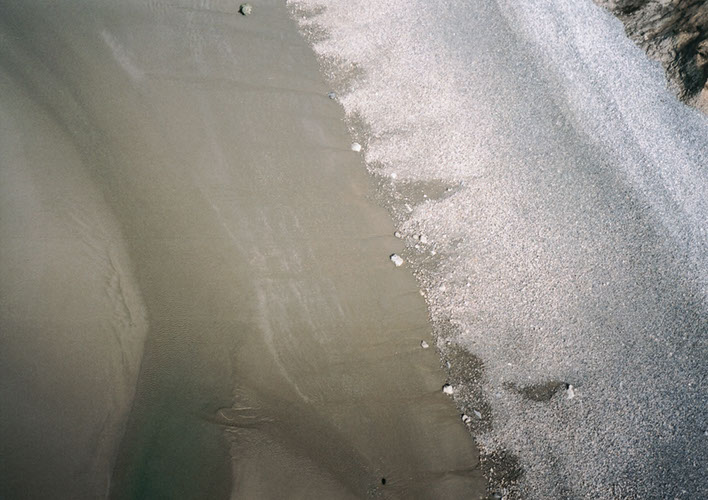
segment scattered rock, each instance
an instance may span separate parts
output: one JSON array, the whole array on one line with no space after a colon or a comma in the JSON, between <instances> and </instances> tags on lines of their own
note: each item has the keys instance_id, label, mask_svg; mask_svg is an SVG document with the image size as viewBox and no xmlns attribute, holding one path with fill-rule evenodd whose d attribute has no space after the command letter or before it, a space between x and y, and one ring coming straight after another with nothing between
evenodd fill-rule
<instances>
[{"instance_id":1,"label":"scattered rock","mask_svg":"<svg viewBox=\"0 0 708 500\"><path fill-rule=\"evenodd\" d=\"M473 410L473 412L478 419L481 419L482 417L482 416L481 412L477 411L478 410Z\"/></svg>"},{"instance_id":2,"label":"scattered rock","mask_svg":"<svg viewBox=\"0 0 708 500\"><path fill-rule=\"evenodd\" d=\"M395 237L400 239L401 238L403 237L402 233L399 231L395 231L394 234Z\"/></svg>"},{"instance_id":3,"label":"scattered rock","mask_svg":"<svg viewBox=\"0 0 708 500\"><path fill-rule=\"evenodd\" d=\"M419 239L420 243L425 244L429 243L428 242L428 238L424 235L422 233L419 237Z\"/></svg>"},{"instance_id":4,"label":"scattered rock","mask_svg":"<svg viewBox=\"0 0 708 500\"><path fill-rule=\"evenodd\" d=\"M471 417L465 414L461 414L461 419L463 423L468 424L472 421Z\"/></svg>"},{"instance_id":5,"label":"scattered rock","mask_svg":"<svg viewBox=\"0 0 708 500\"><path fill-rule=\"evenodd\" d=\"M444 384L442 387L442 392L443 392L448 395L452 395L454 393L454 389L453 388L450 384Z\"/></svg>"},{"instance_id":6,"label":"scattered rock","mask_svg":"<svg viewBox=\"0 0 708 500\"><path fill-rule=\"evenodd\" d=\"M336 92L332 91L328 93L328 97L332 100L336 100L338 96Z\"/></svg>"},{"instance_id":7,"label":"scattered rock","mask_svg":"<svg viewBox=\"0 0 708 500\"><path fill-rule=\"evenodd\" d=\"M404 261L399 255L394 253L390 256L390 260L393 262L396 267L401 267L399 266L403 265Z\"/></svg>"},{"instance_id":8,"label":"scattered rock","mask_svg":"<svg viewBox=\"0 0 708 500\"><path fill-rule=\"evenodd\" d=\"M420 344L423 349L425 349L429 348L429 345L424 339Z\"/></svg>"},{"instance_id":9,"label":"scattered rock","mask_svg":"<svg viewBox=\"0 0 708 500\"><path fill-rule=\"evenodd\" d=\"M351 144L351 150L355 152L360 152L362 148L362 147L359 143L355 142Z\"/></svg>"},{"instance_id":10,"label":"scattered rock","mask_svg":"<svg viewBox=\"0 0 708 500\"><path fill-rule=\"evenodd\" d=\"M239 11L243 16L247 16L251 14L253 9L251 4L249 3L244 3L239 6Z\"/></svg>"}]
</instances>

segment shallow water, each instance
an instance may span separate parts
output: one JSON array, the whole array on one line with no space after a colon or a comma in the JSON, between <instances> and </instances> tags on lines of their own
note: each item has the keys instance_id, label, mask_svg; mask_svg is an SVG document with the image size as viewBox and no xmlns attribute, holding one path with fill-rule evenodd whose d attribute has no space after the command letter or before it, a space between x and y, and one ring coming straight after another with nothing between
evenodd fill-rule
<instances>
[{"instance_id":1,"label":"shallow water","mask_svg":"<svg viewBox=\"0 0 708 500\"><path fill-rule=\"evenodd\" d=\"M2 417L2 440L13 434L12 447L4 452L0 496L68 498L299 498L325 497L444 498L483 494L476 449L451 401L440 390L445 379L434 350L419 347L422 339L431 341L425 306L409 269L393 267L388 255L402 248L388 215L372 201L372 187L359 156L352 152L340 105L328 97L314 56L281 2L258 2L249 18L236 13L237 4L217 0L193 2L29 2L0 6L4 39L13 41L0 50L4 79L3 108L23 124L9 130L4 150L21 140L21 153L4 157L3 175L32 175L33 179L9 179L3 192L3 252L4 274L15 273L3 288L3 356L3 408L14 408L12 418ZM48 391L53 393L41 417L33 404ZM34 203L41 205L40 214L23 221ZM30 329L28 318L38 315L47 320ZM94 267L88 266L100 251L109 254ZM49 350L57 359L55 366L42 363ZM64 387L79 380L91 390ZM52 324L68 324L58 338ZM37 283L25 278L40 266ZM39 441L21 453L22 442ZM42 367L24 383L35 363ZM54 241L45 234L64 230Z\"/></svg>"}]
</instances>

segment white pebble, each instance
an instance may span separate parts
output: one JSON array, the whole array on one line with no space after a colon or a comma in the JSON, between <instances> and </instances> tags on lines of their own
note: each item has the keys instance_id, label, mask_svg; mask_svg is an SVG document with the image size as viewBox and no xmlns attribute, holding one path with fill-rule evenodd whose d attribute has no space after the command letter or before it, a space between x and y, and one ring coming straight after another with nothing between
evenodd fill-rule
<instances>
[{"instance_id":1,"label":"white pebble","mask_svg":"<svg viewBox=\"0 0 708 500\"><path fill-rule=\"evenodd\" d=\"M355 142L351 144L351 150L355 152L360 152L362 148L362 147L359 143Z\"/></svg>"},{"instance_id":2,"label":"white pebble","mask_svg":"<svg viewBox=\"0 0 708 500\"><path fill-rule=\"evenodd\" d=\"M393 172L395 173L391 173L390 177L393 179L397 179L398 175L397 177L397 173Z\"/></svg>"},{"instance_id":3,"label":"white pebble","mask_svg":"<svg viewBox=\"0 0 708 500\"><path fill-rule=\"evenodd\" d=\"M420 235L416 234L415 234L411 237L415 240L418 241L420 239Z\"/></svg>"},{"instance_id":4,"label":"white pebble","mask_svg":"<svg viewBox=\"0 0 708 500\"><path fill-rule=\"evenodd\" d=\"M394 234L395 237L400 239L401 238L403 237L402 233L399 231L395 231Z\"/></svg>"},{"instance_id":5,"label":"white pebble","mask_svg":"<svg viewBox=\"0 0 708 500\"><path fill-rule=\"evenodd\" d=\"M428 240L426 236L421 234L419 238L420 243L425 244L429 243L428 242Z\"/></svg>"},{"instance_id":6,"label":"white pebble","mask_svg":"<svg viewBox=\"0 0 708 500\"><path fill-rule=\"evenodd\" d=\"M429 345L424 339L420 344L423 349L425 349L429 348Z\"/></svg>"},{"instance_id":7,"label":"white pebble","mask_svg":"<svg viewBox=\"0 0 708 500\"><path fill-rule=\"evenodd\" d=\"M240 4L239 11L242 15L247 16L251 14L252 12L252 5L248 3Z\"/></svg>"},{"instance_id":8,"label":"white pebble","mask_svg":"<svg viewBox=\"0 0 708 500\"><path fill-rule=\"evenodd\" d=\"M337 97L337 93L332 91L328 93L328 97L333 100L335 100Z\"/></svg>"},{"instance_id":9,"label":"white pebble","mask_svg":"<svg viewBox=\"0 0 708 500\"><path fill-rule=\"evenodd\" d=\"M575 393L573 385L569 385L567 389L567 399L572 399L575 397Z\"/></svg>"},{"instance_id":10,"label":"white pebble","mask_svg":"<svg viewBox=\"0 0 708 500\"><path fill-rule=\"evenodd\" d=\"M442 388L442 392L448 395L451 395L455 392L454 391L453 387L449 384L444 384Z\"/></svg>"},{"instance_id":11,"label":"white pebble","mask_svg":"<svg viewBox=\"0 0 708 500\"><path fill-rule=\"evenodd\" d=\"M404 261L399 255L394 253L390 256L390 260L393 262L396 267L400 267L404 262Z\"/></svg>"},{"instance_id":12,"label":"white pebble","mask_svg":"<svg viewBox=\"0 0 708 500\"><path fill-rule=\"evenodd\" d=\"M482 418L482 414L478 411L477 410L473 410L474 413L477 418L480 419Z\"/></svg>"},{"instance_id":13,"label":"white pebble","mask_svg":"<svg viewBox=\"0 0 708 500\"><path fill-rule=\"evenodd\" d=\"M465 414L462 414L461 417L462 422L466 424L470 423L472 421L471 417Z\"/></svg>"}]
</instances>

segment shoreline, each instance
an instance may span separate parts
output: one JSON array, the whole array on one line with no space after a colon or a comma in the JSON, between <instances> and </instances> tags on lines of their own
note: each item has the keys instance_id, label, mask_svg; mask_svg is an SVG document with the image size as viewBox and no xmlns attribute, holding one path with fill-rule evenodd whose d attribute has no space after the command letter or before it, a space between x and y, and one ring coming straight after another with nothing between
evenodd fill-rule
<instances>
[{"instance_id":1,"label":"shoreline","mask_svg":"<svg viewBox=\"0 0 708 500\"><path fill-rule=\"evenodd\" d=\"M407 247L400 255L411 263L427 303L460 411L483 416L469 427L482 451L491 491L509 498L652 496L700 496L708 488L698 465L706 459L702 433L707 395L696 381L705 377L706 259L706 117L682 104L669 92L659 67L626 37L619 21L589 0L473 3L389 2L385 8L365 1L292 0L288 2L339 95L370 171Z\"/></svg>"}]
</instances>

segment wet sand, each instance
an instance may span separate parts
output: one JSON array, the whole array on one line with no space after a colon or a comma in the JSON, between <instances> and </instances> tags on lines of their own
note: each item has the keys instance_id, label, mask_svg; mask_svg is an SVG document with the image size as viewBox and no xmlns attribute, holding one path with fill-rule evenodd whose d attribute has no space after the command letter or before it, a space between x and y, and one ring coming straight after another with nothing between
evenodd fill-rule
<instances>
[{"instance_id":1,"label":"wet sand","mask_svg":"<svg viewBox=\"0 0 708 500\"><path fill-rule=\"evenodd\" d=\"M0 495L4 498L354 498L476 498L485 491L476 450L450 399L439 390L445 381L435 349L421 350L420 340L431 341L425 305L407 268L394 268L388 257L402 248L387 213L372 202L372 187L358 154L352 151L342 111L319 76L317 62L281 2L254 2L253 16L240 16L237 3L207 0L174 2L28 2L0 5L2 112L1 340L2 393Z\"/></svg>"}]
</instances>

